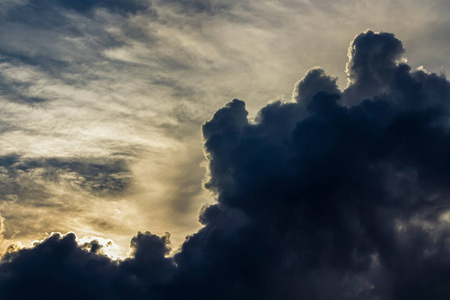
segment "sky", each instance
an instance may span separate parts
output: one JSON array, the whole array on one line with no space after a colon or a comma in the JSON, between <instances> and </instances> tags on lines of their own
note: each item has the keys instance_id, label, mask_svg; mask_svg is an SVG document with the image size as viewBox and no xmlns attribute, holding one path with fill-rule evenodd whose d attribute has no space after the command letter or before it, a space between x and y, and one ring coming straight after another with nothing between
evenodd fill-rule
<instances>
[{"instance_id":1,"label":"sky","mask_svg":"<svg viewBox=\"0 0 450 300\"><path fill-rule=\"evenodd\" d=\"M448 198L450 138L449 127L450 84L445 75L450 71L450 2L443 0L356 1L256 0L4 0L0 2L0 216L0 294L9 299L29 299L31 292L41 298L167 299L267 299L448 299L450 291L444 281L450 278L448 249L450 213ZM18 294L22 286L31 288Z\"/></svg>"}]
</instances>

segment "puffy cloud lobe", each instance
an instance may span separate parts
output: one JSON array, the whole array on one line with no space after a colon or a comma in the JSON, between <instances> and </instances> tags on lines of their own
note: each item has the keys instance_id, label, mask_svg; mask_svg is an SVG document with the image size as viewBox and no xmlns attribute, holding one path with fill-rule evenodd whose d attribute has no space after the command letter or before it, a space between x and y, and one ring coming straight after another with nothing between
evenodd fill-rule
<instances>
[{"instance_id":1,"label":"puffy cloud lobe","mask_svg":"<svg viewBox=\"0 0 450 300\"><path fill-rule=\"evenodd\" d=\"M331 94L341 94L337 86L337 78L327 75L323 69L319 68L313 68L307 72L306 76L296 84L294 90L293 94L293 98L298 102L307 102L311 100L318 92L325 92Z\"/></svg>"},{"instance_id":2,"label":"puffy cloud lobe","mask_svg":"<svg viewBox=\"0 0 450 300\"><path fill-rule=\"evenodd\" d=\"M358 82L358 84L366 84L375 82L382 83L390 79L397 63L404 51L401 41L395 38L393 34L389 33L375 33L371 31L367 31L366 33L358 35L353 41L349 49L349 57L350 59L347 65L347 74L351 82Z\"/></svg>"},{"instance_id":3,"label":"puffy cloud lobe","mask_svg":"<svg viewBox=\"0 0 450 300\"><path fill-rule=\"evenodd\" d=\"M132 240L133 258L128 259L119 264L102 255L97 254L98 249L95 242L91 243L90 249L85 249L77 244L75 235L71 233L64 235L54 234L44 241L36 244L33 248L20 250L16 252L6 252L0 265L0 293L3 299L28 299L32 297L36 299L79 299L83 298L116 299L138 299L148 297L152 284L164 282L169 278L173 265L172 259L163 257L168 251L168 238L160 238L147 232L139 234Z\"/></svg>"},{"instance_id":4,"label":"puffy cloud lobe","mask_svg":"<svg viewBox=\"0 0 450 300\"><path fill-rule=\"evenodd\" d=\"M165 256L169 254L170 248L170 236L159 237L148 232L144 233L139 233L131 241L131 258L122 263L121 267L127 270L127 273L135 274L137 278L142 278L142 284L145 285L149 282L162 283L170 279L173 273L175 264L171 258L165 258Z\"/></svg>"},{"instance_id":5,"label":"puffy cloud lobe","mask_svg":"<svg viewBox=\"0 0 450 300\"><path fill-rule=\"evenodd\" d=\"M370 98L379 94L389 92L389 84L392 80L395 73L399 71L397 67L404 50L402 43L390 33L382 33L376 34L370 30L365 33L356 36L350 46L348 51L349 61L347 64L346 69L348 80L351 84L346 92L352 95L345 100L351 104L358 103L366 98Z\"/></svg>"},{"instance_id":6,"label":"puffy cloud lobe","mask_svg":"<svg viewBox=\"0 0 450 300\"><path fill-rule=\"evenodd\" d=\"M2 296L6 299L25 299L33 295L38 299L55 299L59 298L76 299L87 297L111 297L115 295L109 288L113 282L118 270L106 257L97 255L81 249L77 245L74 234L68 234L63 237L55 234L42 243L38 244L33 249L24 249L2 258L0 276L1 280L0 287Z\"/></svg>"},{"instance_id":7,"label":"puffy cloud lobe","mask_svg":"<svg viewBox=\"0 0 450 300\"><path fill-rule=\"evenodd\" d=\"M33 248L7 254L0 266L0 286L5 291L2 295L13 296L10 288L32 283L35 290L49 295L46 299L56 299L38 276L44 274L51 283L84 289L87 296L103 292L113 299L281 299L445 299L450 293L447 285L450 268L447 241L450 236L448 207L450 174L449 169L450 137L448 125L449 82L442 76L411 70L401 59L403 45L391 34L367 31L357 36L352 43L348 68L350 86L342 92L336 87L336 79L317 68L311 70L295 87L293 103L274 102L261 109L253 123L249 121L244 102L236 99L221 109L203 126L204 150L209 162L209 174L205 186L216 194L218 203L202 208L199 220L206 226L187 239L178 253L168 258L168 236L160 238L149 234L140 234L132 240L132 257L120 263L114 263L98 255L94 243L88 252L77 246L72 236L52 237ZM94 273L97 290L90 292L91 282L83 281ZM54 267L54 259L63 262Z\"/></svg>"}]
</instances>

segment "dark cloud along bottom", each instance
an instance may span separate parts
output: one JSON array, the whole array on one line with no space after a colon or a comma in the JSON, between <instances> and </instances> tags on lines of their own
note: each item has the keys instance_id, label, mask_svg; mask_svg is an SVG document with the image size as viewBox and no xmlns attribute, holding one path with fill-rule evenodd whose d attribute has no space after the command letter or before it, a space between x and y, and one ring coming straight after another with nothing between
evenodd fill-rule
<instances>
[{"instance_id":1,"label":"dark cloud along bottom","mask_svg":"<svg viewBox=\"0 0 450 300\"><path fill-rule=\"evenodd\" d=\"M78 245L73 234L63 236L55 235L29 249L10 250L0 263L0 294L2 299L94 299L314 299L448 299L450 295L450 209L450 139L449 122L450 84L444 76L413 70L401 60L403 45L391 34L366 31L352 41L347 72L351 85L343 92L337 88L335 79L318 68L310 70L295 87L293 103L274 102L262 108L254 122L249 122L244 101L234 100L218 111L203 127L205 153L209 162L209 176L206 187L217 195L217 204L202 208L199 220L206 226L187 239L177 255L169 256L169 238L140 232L132 241L132 256L119 263L102 256L98 244Z\"/></svg>"}]
</instances>

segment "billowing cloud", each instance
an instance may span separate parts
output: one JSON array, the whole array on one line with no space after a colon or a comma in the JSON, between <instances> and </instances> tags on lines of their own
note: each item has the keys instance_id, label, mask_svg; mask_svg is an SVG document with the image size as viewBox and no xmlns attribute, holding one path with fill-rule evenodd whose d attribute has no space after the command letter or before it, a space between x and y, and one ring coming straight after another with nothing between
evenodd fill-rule
<instances>
[{"instance_id":1,"label":"billowing cloud","mask_svg":"<svg viewBox=\"0 0 450 300\"><path fill-rule=\"evenodd\" d=\"M131 242L131 256L123 261L113 261L102 255L102 248L96 243L78 244L74 234L53 235L30 248L6 250L0 264L0 293L4 299L28 299L33 295L45 299L103 298L108 299L348 299L444 299L449 297L450 259L448 248L450 213L448 205L450 172L450 137L449 124L450 83L444 76L411 69L402 58L403 44L392 34L367 31L356 36L349 49L348 88L340 91L335 79L320 68L311 69L294 88L293 102L272 102L261 109L255 118L249 118L244 101L235 99L215 113L212 119L203 125L204 149L209 165L205 187L215 195L217 202L202 209L199 218L204 227L186 239L180 250L170 256L169 236L160 237L147 233L139 233ZM57 167L86 176L77 165L55 161ZM100 167L88 167L90 173Z\"/></svg>"},{"instance_id":2,"label":"billowing cloud","mask_svg":"<svg viewBox=\"0 0 450 300\"><path fill-rule=\"evenodd\" d=\"M56 299L61 298L72 299L89 298L112 299L139 299L150 292L153 284L161 284L170 279L171 272L174 267L172 259L164 257L169 251L166 237L160 238L147 232L138 234L131 242L132 256L120 264L112 262L107 257L100 254L101 248L95 243L79 246L73 233L64 235L54 234L44 241L36 243L32 249L24 249L17 252L7 250L2 258L0 276L0 292L4 299L24 299L32 295L39 299Z\"/></svg>"},{"instance_id":3,"label":"billowing cloud","mask_svg":"<svg viewBox=\"0 0 450 300\"><path fill-rule=\"evenodd\" d=\"M203 128L206 152L210 161L210 178L205 185L217 193L219 203L205 210L206 227L192 240L199 239L203 231L208 238L208 263L194 272L212 281L211 274L230 278L218 295L227 294L228 286L238 285L247 287L228 297L239 300L243 292L263 299L290 298L339 299L376 299L443 298L449 292L445 287L448 229L442 218L448 211L448 162L449 148L448 121L449 82L442 76L413 70L400 59L403 51L402 43L391 34L368 31L355 37L350 47L348 69L350 86L340 93L334 79L318 69L311 70L297 86L294 95L297 103L273 103L261 110L255 124L249 122L243 101L235 100L219 111ZM205 245L188 241L180 257L203 250ZM222 256L234 254L229 260L236 262L234 272ZM230 250L229 235L238 246ZM240 211L242 216L228 215L234 210ZM240 224L238 231L229 224ZM246 270L254 276L243 276ZM297 112L289 115L288 110ZM211 294L204 299L215 297Z\"/></svg>"}]
</instances>

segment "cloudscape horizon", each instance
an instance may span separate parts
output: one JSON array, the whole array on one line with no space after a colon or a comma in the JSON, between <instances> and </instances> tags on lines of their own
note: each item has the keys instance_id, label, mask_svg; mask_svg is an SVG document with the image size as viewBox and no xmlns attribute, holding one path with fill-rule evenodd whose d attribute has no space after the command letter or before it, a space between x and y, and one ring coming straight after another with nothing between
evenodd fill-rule
<instances>
[{"instance_id":1,"label":"cloudscape horizon","mask_svg":"<svg viewBox=\"0 0 450 300\"><path fill-rule=\"evenodd\" d=\"M109 246L96 240L80 242L72 232L65 235L55 234L29 248L20 249L13 245L5 249L0 266L0 293L3 299L60 299L100 298L105 299L337 299L442 299L450 295L447 283L450 273L448 243L450 237L448 195L450 139L449 127L450 82L442 75L411 69L402 59L403 45L393 34L364 31L351 42L347 67L349 86L341 92L335 79L320 68L311 69L295 86L292 101L275 101L263 107L254 119L250 120L243 101L235 99L216 112L211 120L203 125L204 150L208 161L208 172L205 187L215 195L217 202L203 207L200 213L201 230L186 239L176 254L170 254L170 235L158 236L148 232L139 233L131 240L129 258L117 261L105 256L103 250Z\"/></svg>"},{"instance_id":2,"label":"cloudscape horizon","mask_svg":"<svg viewBox=\"0 0 450 300\"><path fill-rule=\"evenodd\" d=\"M330 1L284 0L279 1L165 0L7 0L0 3L0 299L186 299L191 300L282 299L362 299L383 300L446 299L450 297L450 204L450 83L446 75L450 65L447 14L450 8L446 1L364 1L344 0Z\"/></svg>"}]
</instances>

